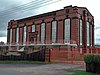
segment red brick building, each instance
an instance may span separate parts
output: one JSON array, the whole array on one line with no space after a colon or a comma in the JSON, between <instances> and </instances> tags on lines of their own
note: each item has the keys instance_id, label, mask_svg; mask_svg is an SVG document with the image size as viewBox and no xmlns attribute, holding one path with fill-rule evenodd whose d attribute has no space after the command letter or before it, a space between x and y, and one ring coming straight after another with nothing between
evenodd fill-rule
<instances>
[{"instance_id":1,"label":"red brick building","mask_svg":"<svg viewBox=\"0 0 100 75\"><path fill-rule=\"evenodd\" d=\"M7 43L10 44L23 44L21 45L30 44L35 44L33 43L42 44L40 43L45 44L59 43L63 43L63 44L67 42L68 43L75 43L79 46L77 47L93 47L94 45L94 18L90 12L89 12L87 8L83 7L71 6L67 6L62 9L55 11L42 14L25 18L17 20L12 20L8 23L7 38Z\"/></svg>"}]
</instances>

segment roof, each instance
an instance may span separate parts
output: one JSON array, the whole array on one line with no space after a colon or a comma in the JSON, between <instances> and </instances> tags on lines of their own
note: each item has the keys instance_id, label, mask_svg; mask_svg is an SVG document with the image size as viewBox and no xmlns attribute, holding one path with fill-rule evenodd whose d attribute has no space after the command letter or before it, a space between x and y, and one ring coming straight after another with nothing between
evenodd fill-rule
<instances>
[{"instance_id":1,"label":"roof","mask_svg":"<svg viewBox=\"0 0 100 75\"><path fill-rule=\"evenodd\" d=\"M65 8L63 9L57 10L45 13L32 16L24 18L17 20L15 21L19 22L28 21L26 20L31 20L43 17L48 16L55 15L57 11L64 10L66 8L78 8L85 9L90 13L91 17L92 15L86 7L79 7L70 5L70 6L63 7Z\"/></svg>"}]
</instances>

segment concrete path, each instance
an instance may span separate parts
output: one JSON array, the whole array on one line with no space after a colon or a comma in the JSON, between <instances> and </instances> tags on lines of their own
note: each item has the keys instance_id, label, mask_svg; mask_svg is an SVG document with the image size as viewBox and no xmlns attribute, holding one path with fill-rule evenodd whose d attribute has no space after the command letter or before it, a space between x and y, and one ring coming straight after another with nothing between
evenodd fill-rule
<instances>
[{"instance_id":1,"label":"concrete path","mask_svg":"<svg viewBox=\"0 0 100 75\"><path fill-rule=\"evenodd\" d=\"M73 73L77 70L81 69L84 70L84 67L83 67L79 65L65 64L0 64L0 75L68 75Z\"/></svg>"}]
</instances>

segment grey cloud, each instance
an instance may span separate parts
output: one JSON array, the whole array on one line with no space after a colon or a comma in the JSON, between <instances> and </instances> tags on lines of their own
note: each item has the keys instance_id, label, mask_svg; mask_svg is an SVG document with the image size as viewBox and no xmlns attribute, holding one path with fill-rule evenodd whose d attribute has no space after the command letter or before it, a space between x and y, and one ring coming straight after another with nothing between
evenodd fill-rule
<instances>
[{"instance_id":1,"label":"grey cloud","mask_svg":"<svg viewBox=\"0 0 100 75\"><path fill-rule=\"evenodd\" d=\"M96 45L100 45L100 38L95 38L95 43Z\"/></svg>"},{"instance_id":2,"label":"grey cloud","mask_svg":"<svg viewBox=\"0 0 100 75\"><path fill-rule=\"evenodd\" d=\"M22 8L17 7L15 7L26 3L31 1L35 1L33 0L5 0L7 1L3 0L0 0L0 37L4 37L3 36L5 37L7 32L6 33L7 29L7 26L9 21L13 19L15 19L15 20L27 17L39 14L47 12L49 9L50 12L49 8L47 11L47 8L44 8L44 7L40 9L36 10L38 9L34 10L36 9L33 10L32 8L28 10L27 10L26 9L28 8L22 7L24 8L20 7ZM34 9L34 4L33 2L31 6L33 6ZM41 1L43 0L39 0ZM24 10L25 10L26 10L25 12ZM11 10L8 10L9 9Z\"/></svg>"},{"instance_id":3,"label":"grey cloud","mask_svg":"<svg viewBox=\"0 0 100 75\"><path fill-rule=\"evenodd\" d=\"M0 8L1 10L0 11L2 11L10 8L15 6L19 4L18 2L15 2L15 0L5 0L7 1L3 0L0 0ZM17 1L18 0L16 0L16 1Z\"/></svg>"},{"instance_id":4,"label":"grey cloud","mask_svg":"<svg viewBox=\"0 0 100 75\"><path fill-rule=\"evenodd\" d=\"M31 10L25 12L23 11L21 12L22 9L21 8L15 8L17 6L23 4L23 2L21 2L21 0L7 0L5 1L5 0L0 0L0 6L1 8L0 8L0 11L1 11L0 13L0 37L6 36L6 33L7 33L6 31L7 31L7 26L9 21L13 19L19 19L19 18L23 18L29 16L35 13ZM10 8L13 8L14 7L14 9L10 9ZM26 0L23 0L23 1L26 1ZM2 10L5 10L5 11L2 11ZM10 10L8 10L9 8ZM14 12L12 12L13 10ZM30 0L31 1L31 0ZM18 1L19 1L19 2ZM7 10L6 9L7 9ZM10 11L11 10L11 11Z\"/></svg>"},{"instance_id":5,"label":"grey cloud","mask_svg":"<svg viewBox=\"0 0 100 75\"><path fill-rule=\"evenodd\" d=\"M6 31L0 31L0 37L6 37L7 35L6 36Z\"/></svg>"}]
</instances>

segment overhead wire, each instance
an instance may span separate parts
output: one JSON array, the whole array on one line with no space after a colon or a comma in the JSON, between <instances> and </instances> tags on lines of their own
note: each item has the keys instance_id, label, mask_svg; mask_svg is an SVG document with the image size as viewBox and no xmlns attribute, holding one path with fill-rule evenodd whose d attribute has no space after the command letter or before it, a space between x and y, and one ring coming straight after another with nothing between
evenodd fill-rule
<instances>
[{"instance_id":1,"label":"overhead wire","mask_svg":"<svg viewBox=\"0 0 100 75\"><path fill-rule=\"evenodd\" d=\"M100 27L96 27L94 28L95 30L100 29Z\"/></svg>"},{"instance_id":2,"label":"overhead wire","mask_svg":"<svg viewBox=\"0 0 100 75\"><path fill-rule=\"evenodd\" d=\"M22 10L26 8L28 8L32 6L39 5L37 4L42 4L42 3L50 1L51 0L42 0L44 1L40 0L38 0L35 2L33 1L25 4L23 5L18 6L14 7L1 11L0 12L1 13L7 12L11 11L9 12L13 11L18 11L19 9L23 9ZM16 10L16 9L17 9L18 10Z\"/></svg>"},{"instance_id":3,"label":"overhead wire","mask_svg":"<svg viewBox=\"0 0 100 75\"><path fill-rule=\"evenodd\" d=\"M22 8L23 6L16 7L18 10L15 10L15 8L13 8L13 10L6 10L5 13L4 13L4 11L3 12L0 12L1 16L2 14L6 14L7 13L7 14L10 13L9 15L11 15L17 13L17 12L27 11L27 10L30 10L33 9L33 10L45 6L45 5L49 5L49 4L55 3L55 2L61 1L61 0L56 0L56 1L53 1L53 0L46 0L46 1L42 1L42 2L36 3L34 2L35 4L32 3L33 5L26 6L24 8ZM38 0L38 1L41 1L41 0ZM20 8L20 9L17 8ZM20 10L18 11L18 10ZM3 13L1 14L1 13ZM30 4L30 3L29 3Z\"/></svg>"},{"instance_id":4,"label":"overhead wire","mask_svg":"<svg viewBox=\"0 0 100 75\"><path fill-rule=\"evenodd\" d=\"M3 12L11 10L15 8L21 7L25 7L31 5L33 2L34 4L37 3L39 1L39 2L43 0L36 0L37 1L32 1L28 3L23 4L16 6L10 8L0 11L1 12Z\"/></svg>"},{"instance_id":5,"label":"overhead wire","mask_svg":"<svg viewBox=\"0 0 100 75\"><path fill-rule=\"evenodd\" d=\"M4 25L7 24L8 21L9 21L9 19L15 19L15 18L18 19L18 18L15 17L18 16L20 19L24 13L25 14L25 12L28 12L28 13L31 12L31 10L34 11L36 9L37 10L39 8L43 7L43 6L49 5L61 1L61 0L53 0L51 1L51 0L45 0L49 2L45 2L44 3L43 2L42 3L40 2L38 3L38 5L37 5L37 2L34 2L35 3L35 5L33 3L31 4L31 2L30 3L27 3L27 5L29 4L30 7L29 8L26 8L27 6L25 6L26 9L23 9L23 10L18 11L18 10L14 9L15 7L13 7L13 10L9 8L9 9L5 10L5 11L0 11L0 23L1 23L1 25ZM18 6L19 9L20 7L24 7L24 5L20 5L20 6ZM30 16L30 14L27 15L26 13L26 16ZM38 1L42 1L42 0L38 0ZM21 12L20 14L19 12ZM21 17L20 17L21 14ZM34 14L33 15L34 16ZM32 6L33 5L33 6ZM34 13L34 12L33 12Z\"/></svg>"},{"instance_id":6,"label":"overhead wire","mask_svg":"<svg viewBox=\"0 0 100 75\"><path fill-rule=\"evenodd\" d=\"M35 1L31 1L31 2L22 5L19 5L15 7L13 7L5 10L0 11L0 22L3 25L5 25L8 22L8 19L11 19L15 15L18 13L18 14L21 14L19 12L27 12L31 10L36 10L37 9L47 5L53 4L62 0L35 0ZM5 29L4 27L3 29ZM22 14L22 13L21 13ZM4 26L5 27L5 26Z\"/></svg>"},{"instance_id":7,"label":"overhead wire","mask_svg":"<svg viewBox=\"0 0 100 75\"><path fill-rule=\"evenodd\" d=\"M33 7L33 6L23 10L20 10L22 11L33 10L31 9L35 10L35 9L43 7L43 6L52 4L56 2L61 1L59 0L55 1L51 0L51 2L47 2ZM20 12L21 11L19 11L19 12Z\"/></svg>"}]
</instances>

